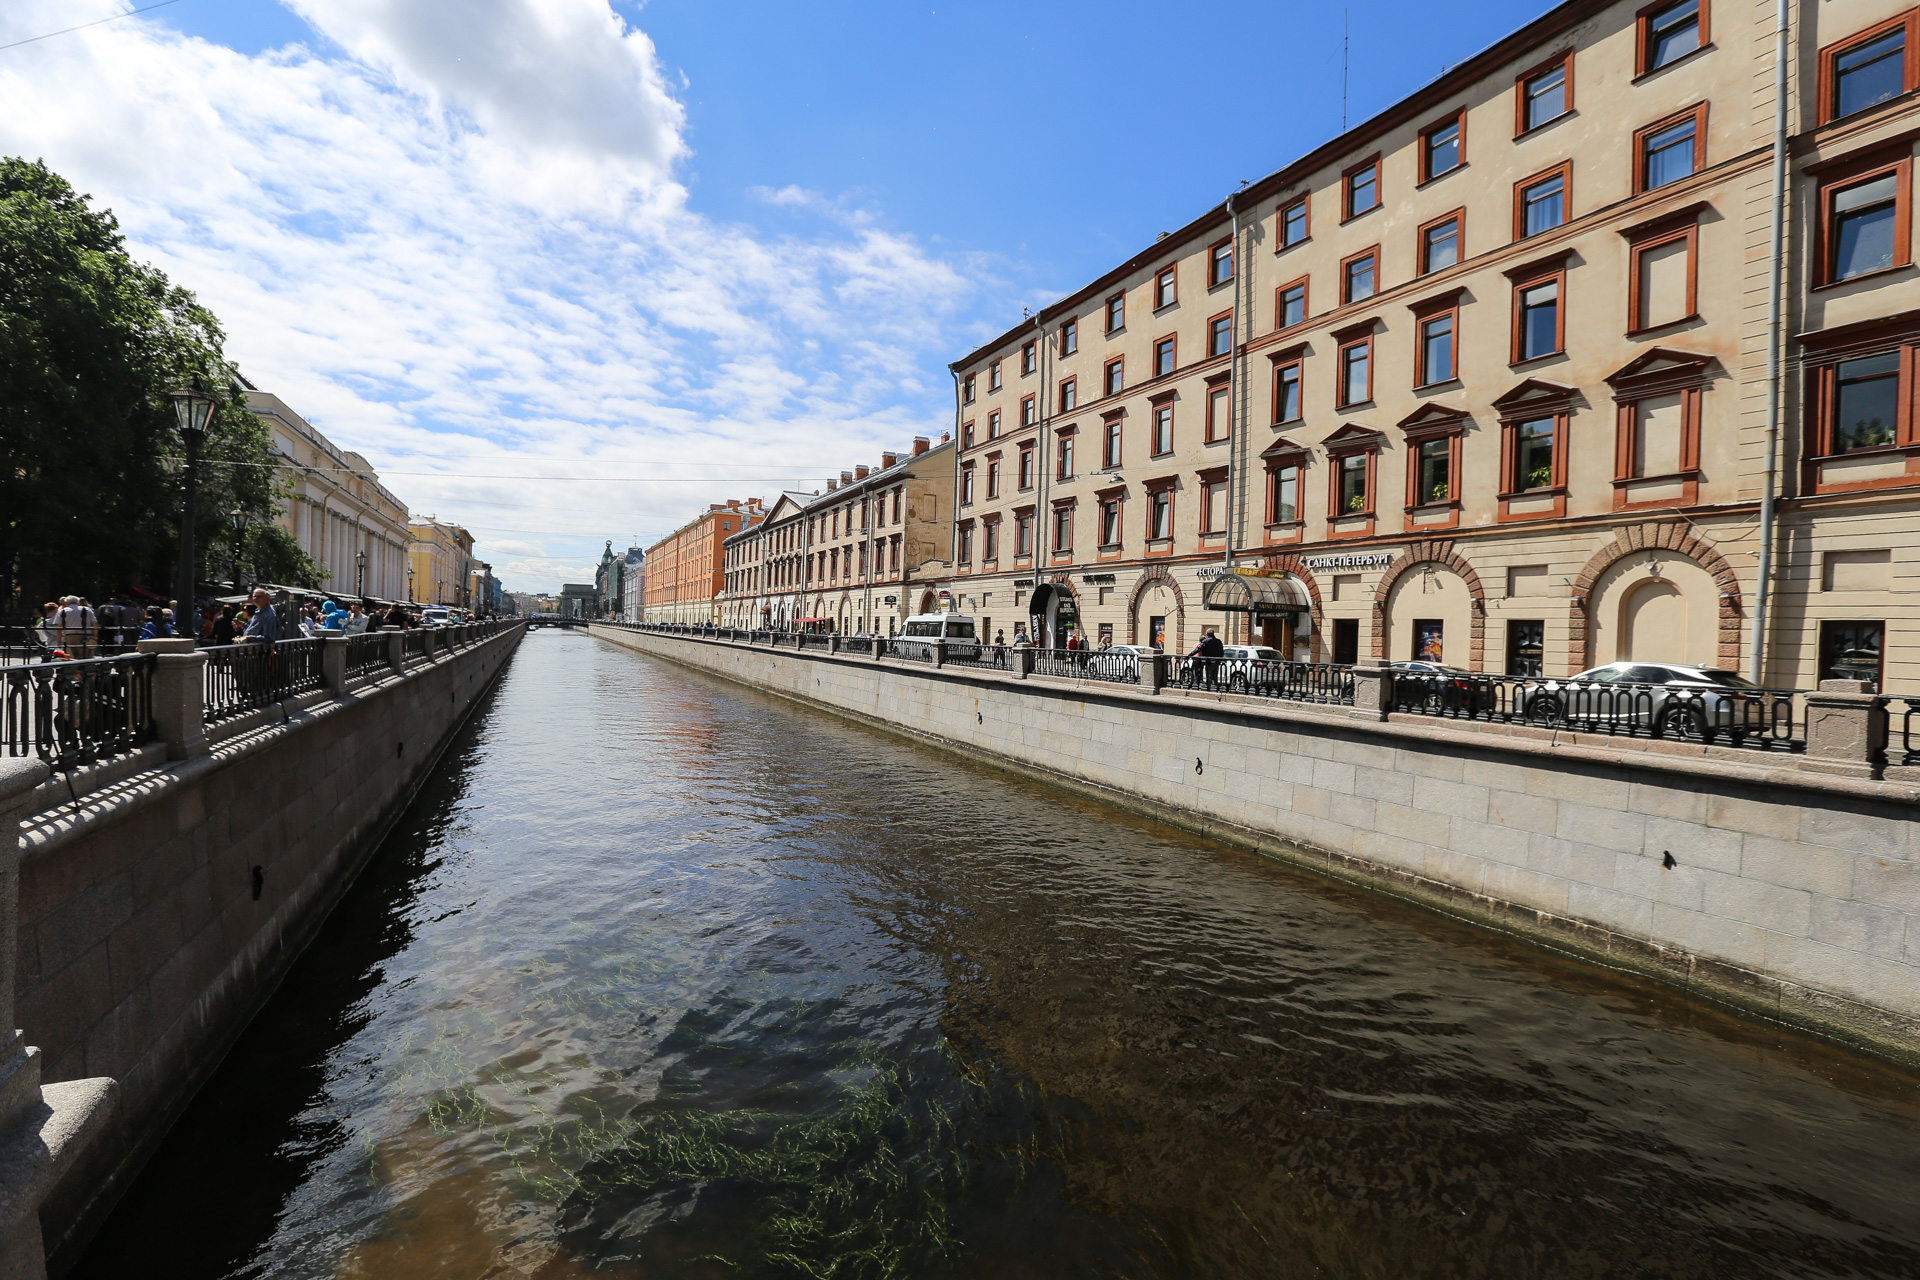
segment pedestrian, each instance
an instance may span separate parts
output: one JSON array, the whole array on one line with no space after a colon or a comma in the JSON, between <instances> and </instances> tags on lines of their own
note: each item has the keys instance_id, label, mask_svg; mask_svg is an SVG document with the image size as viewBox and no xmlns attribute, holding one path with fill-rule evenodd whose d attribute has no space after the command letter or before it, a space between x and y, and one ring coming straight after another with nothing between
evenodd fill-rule
<instances>
[{"instance_id":1,"label":"pedestrian","mask_svg":"<svg viewBox=\"0 0 1920 1280\"><path fill-rule=\"evenodd\" d=\"M220 607L209 634L209 643L218 646L232 645L239 630L236 624L236 606L229 604Z\"/></svg>"},{"instance_id":2,"label":"pedestrian","mask_svg":"<svg viewBox=\"0 0 1920 1280\"><path fill-rule=\"evenodd\" d=\"M395 601L387 610L381 621L381 627L405 628L408 624L406 612L399 603Z\"/></svg>"},{"instance_id":3,"label":"pedestrian","mask_svg":"<svg viewBox=\"0 0 1920 1280\"><path fill-rule=\"evenodd\" d=\"M351 636L365 633L369 628L371 620L358 601L351 602L340 628L343 634Z\"/></svg>"},{"instance_id":4,"label":"pedestrian","mask_svg":"<svg viewBox=\"0 0 1920 1280\"><path fill-rule=\"evenodd\" d=\"M1002 668L1006 667L1007 647L1003 628L996 632L993 642L993 651L995 665Z\"/></svg>"},{"instance_id":5,"label":"pedestrian","mask_svg":"<svg viewBox=\"0 0 1920 1280\"><path fill-rule=\"evenodd\" d=\"M143 640L168 638L171 633L169 611L150 606L146 612L146 618L138 637Z\"/></svg>"},{"instance_id":6,"label":"pedestrian","mask_svg":"<svg viewBox=\"0 0 1920 1280\"><path fill-rule=\"evenodd\" d=\"M1021 624L1016 624L1015 637L1011 645L1015 648L1029 648L1032 644L1031 638Z\"/></svg>"},{"instance_id":7,"label":"pedestrian","mask_svg":"<svg viewBox=\"0 0 1920 1280\"><path fill-rule=\"evenodd\" d=\"M83 658L92 656L97 619L94 611L75 594L63 597L53 625L55 646L74 658Z\"/></svg>"},{"instance_id":8,"label":"pedestrian","mask_svg":"<svg viewBox=\"0 0 1920 1280\"><path fill-rule=\"evenodd\" d=\"M245 629L245 638L250 641L263 641L270 644L278 642L281 636L280 619L278 613L272 606L271 597L265 589L256 589L252 594L251 602L254 612Z\"/></svg>"},{"instance_id":9,"label":"pedestrian","mask_svg":"<svg viewBox=\"0 0 1920 1280\"><path fill-rule=\"evenodd\" d=\"M1224 647L1214 628L1206 628L1201 639L1188 657L1201 659L1199 673L1203 682L1209 685L1216 683L1221 658L1224 654Z\"/></svg>"}]
</instances>

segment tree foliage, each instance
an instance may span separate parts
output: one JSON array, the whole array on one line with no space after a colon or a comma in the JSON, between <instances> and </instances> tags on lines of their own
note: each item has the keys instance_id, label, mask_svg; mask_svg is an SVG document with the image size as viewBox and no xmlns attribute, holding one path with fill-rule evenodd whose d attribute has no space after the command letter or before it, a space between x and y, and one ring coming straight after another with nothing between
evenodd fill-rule
<instances>
[{"instance_id":1,"label":"tree foliage","mask_svg":"<svg viewBox=\"0 0 1920 1280\"><path fill-rule=\"evenodd\" d=\"M97 598L136 585L167 596L177 551L182 446L168 392L198 375L216 394L199 472L195 543L205 555L228 545L233 512L274 513L279 492L268 430L245 406L244 390L223 352L224 333L213 315L159 271L128 256L116 219L39 162L0 158L0 600L18 605L70 591Z\"/></svg>"},{"instance_id":2,"label":"tree foliage","mask_svg":"<svg viewBox=\"0 0 1920 1280\"><path fill-rule=\"evenodd\" d=\"M242 568L248 580L284 586L317 589L324 583L325 576L319 565L309 556L290 532L276 525L261 525L247 529L242 559Z\"/></svg>"}]
</instances>

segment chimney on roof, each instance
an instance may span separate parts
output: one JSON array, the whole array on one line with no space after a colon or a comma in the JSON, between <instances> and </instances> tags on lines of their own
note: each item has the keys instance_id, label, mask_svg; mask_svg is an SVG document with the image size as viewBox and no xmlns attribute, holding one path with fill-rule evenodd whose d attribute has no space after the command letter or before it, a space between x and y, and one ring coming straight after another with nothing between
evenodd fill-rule
<instances>
[{"instance_id":1,"label":"chimney on roof","mask_svg":"<svg viewBox=\"0 0 1920 1280\"><path fill-rule=\"evenodd\" d=\"M854 474L849 471L843 471L840 476L840 482L843 486L852 484L854 479Z\"/></svg>"},{"instance_id":2,"label":"chimney on roof","mask_svg":"<svg viewBox=\"0 0 1920 1280\"><path fill-rule=\"evenodd\" d=\"M837 489L839 483L836 479L829 478L826 482L826 490L830 493Z\"/></svg>"},{"instance_id":3,"label":"chimney on roof","mask_svg":"<svg viewBox=\"0 0 1920 1280\"><path fill-rule=\"evenodd\" d=\"M941 437L941 444L944 445L948 443L950 439L950 432L943 431Z\"/></svg>"},{"instance_id":4,"label":"chimney on roof","mask_svg":"<svg viewBox=\"0 0 1920 1280\"><path fill-rule=\"evenodd\" d=\"M1156 237L1156 243L1162 241L1170 236L1170 233L1165 231L1160 231Z\"/></svg>"},{"instance_id":5,"label":"chimney on roof","mask_svg":"<svg viewBox=\"0 0 1920 1280\"><path fill-rule=\"evenodd\" d=\"M928 451L930 447L929 437L917 436L913 438L912 454L918 456Z\"/></svg>"},{"instance_id":6,"label":"chimney on roof","mask_svg":"<svg viewBox=\"0 0 1920 1280\"><path fill-rule=\"evenodd\" d=\"M893 467L899 460L900 455L895 452L889 451L883 452L881 468L883 470Z\"/></svg>"},{"instance_id":7,"label":"chimney on roof","mask_svg":"<svg viewBox=\"0 0 1920 1280\"><path fill-rule=\"evenodd\" d=\"M855 479L864 479L870 474L870 470L867 466L861 465L857 465L854 470L854 475Z\"/></svg>"}]
</instances>

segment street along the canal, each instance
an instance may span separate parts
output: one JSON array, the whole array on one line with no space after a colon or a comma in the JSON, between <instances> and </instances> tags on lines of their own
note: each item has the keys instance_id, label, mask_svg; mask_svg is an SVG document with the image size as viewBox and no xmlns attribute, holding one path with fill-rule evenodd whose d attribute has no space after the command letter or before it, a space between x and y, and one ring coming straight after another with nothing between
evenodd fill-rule
<instances>
[{"instance_id":1,"label":"street along the canal","mask_svg":"<svg viewBox=\"0 0 1920 1280\"><path fill-rule=\"evenodd\" d=\"M1069 1276L1913 1276L1920 1273L1920 1088L1912 1077L1422 912L568 632L531 635L408 816L99 1235L78 1276L450 1277Z\"/></svg>"}]
</instances>

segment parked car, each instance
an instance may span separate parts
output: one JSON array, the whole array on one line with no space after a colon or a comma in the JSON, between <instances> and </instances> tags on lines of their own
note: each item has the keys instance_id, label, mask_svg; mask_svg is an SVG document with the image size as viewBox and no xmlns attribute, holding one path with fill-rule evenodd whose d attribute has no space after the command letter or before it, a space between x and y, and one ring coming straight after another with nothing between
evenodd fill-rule
<instances>
[{"instance_id":1,"label":"parked car","mask_svg":"<svg viewBox=\"0 0 1920 1280\"><path fill-rule=\"evenodd\" d=\"M1391 662L1389 669L1393 674L1392 704L1395 709L1440 714L1493 710L1498 697L1492 682L1466 670L1424 660Z\"/></svg>"},{"instance_id":2,"label":"parked car","mask_svg":"<svg viewBox=\"0 0 1920 1280\"><path fill-rule=\"evenodd\" d=\"M1597 666L1568 678L1545 680L1530 695L1525 709L1526 719L1540 725L1588 724L1631 730L1642 729L1654 736L1706 742L1723 734L1736 744L1749 734L1771 732L1772 698L1735 671L1678 664L1623 661Z\"/></svg>"},{"instance_id":3,"label":"parked car","mask_svg":"<svg viewBox=\"0 0 1920 1280\"><path fill-rule=\"evenodd\" d=\"M1186 657L1181 662L1177 683L1184 688L1224 686L1229 692L1245 693L1260 686L1283 681L1285 660L1277 649L1261 645L1226 645L1220 658Z\"/></svg>"},{"instance_id":4,"label":"parked car","mask_svg":"<svg viewBox=\"0 0 1920 1280\"><path fill-rule=\"evenodd\" d=\"M422 625L439 626L447 626L454 625L455 620L453 614L449 609L438 607L429 607L421 611L420 617Z\"/></svg>"}]
</instances>

